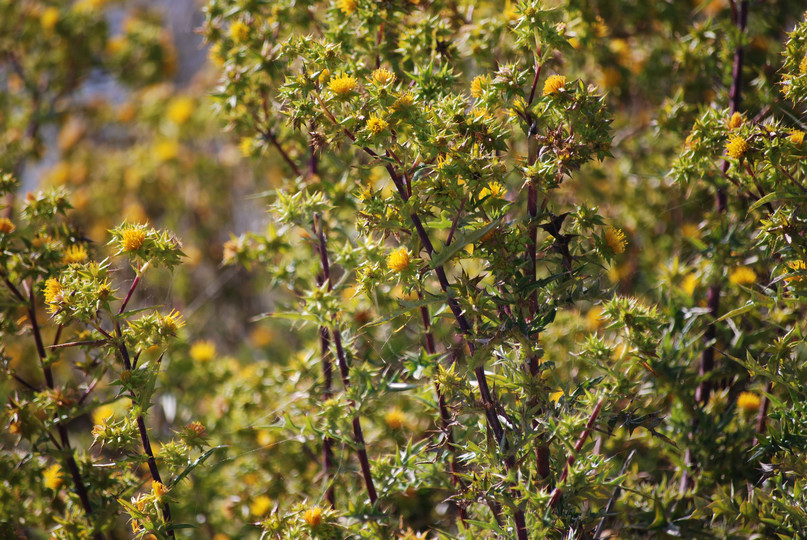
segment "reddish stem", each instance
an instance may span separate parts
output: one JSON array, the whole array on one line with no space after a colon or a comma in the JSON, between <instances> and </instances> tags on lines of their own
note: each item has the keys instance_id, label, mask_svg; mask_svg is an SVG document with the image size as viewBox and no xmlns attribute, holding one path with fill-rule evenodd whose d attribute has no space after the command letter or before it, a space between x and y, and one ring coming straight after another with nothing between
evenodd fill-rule
<instances>
[{"instance_id":1,"label":"reddish stem","mask_svg":"<svg viewBox=\"0 0 807 540\"><path fill-rule=\"evenodd\" d=\"M604 403L604 399L601 398L596 405L592 412L584 430L574 447L574 453L570 454L567 460L557 486L554 490L551 497L549 505L552 509L557 505L563 492L561 486L568 476L570 467L575 463L576 456L582 449L593 428L599 414Z\"/></svg>"}]
</instances>

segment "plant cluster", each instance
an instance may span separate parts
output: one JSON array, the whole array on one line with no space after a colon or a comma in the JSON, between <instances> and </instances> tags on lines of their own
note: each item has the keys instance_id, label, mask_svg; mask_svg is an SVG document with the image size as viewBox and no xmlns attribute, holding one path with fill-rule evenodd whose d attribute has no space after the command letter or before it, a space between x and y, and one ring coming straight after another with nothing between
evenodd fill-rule
<instances>
[{"instance_id":1,"label":"plant cluster","mask_svg":"<svg viewBox=\"0 0 807 540\"><path fill-rule=\"evenodd\" d=\"M341 538L527 538L799 537L807 527L804 400L807 159L807 20L796 2L700 1L658 4L608 0L547 2L208 0L200 32L209 45L211 76L180 92L167 82L178 60L158 15L140 10L110 33L103 0L83 0L67 7L42 1L0 3L0 12L22 20L0 39L0 66L8 81L0 96L4 216L0 221L2 380L0 526L22 535L76 537ZM17 180L46 153L48 126L57 126L59 155L43 180L52 187L23 196ZM79 91L95 69L127 85L125 105L82 101ZM265 228L247 227L245 194L256 192L268 211ZM237 145L215 132L216 120L240 138ZM203 109L199 92L212 93L213 111Z\"/></svg>"}]
</instances>

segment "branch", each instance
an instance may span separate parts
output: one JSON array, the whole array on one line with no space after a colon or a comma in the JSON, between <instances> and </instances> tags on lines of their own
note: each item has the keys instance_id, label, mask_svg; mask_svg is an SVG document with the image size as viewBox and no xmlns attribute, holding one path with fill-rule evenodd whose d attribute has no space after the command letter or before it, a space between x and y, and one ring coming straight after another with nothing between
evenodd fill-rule
<instances>
[{"instance_id":1,"label":"branch","mask_svg":"<svg viewBox=\"0 0 807 540\"><path fill-rule=\"evenodd\" d=\"M360 420L355 403L350 402L356 411L353 418L352 425L355 442L358 448L358 456L365 485L371 504L375 505L378 498L373 480ZM330 274L330 266L328 257L326 241L320 219L318 214L314 214L314 233L318 240L318 249L323 275L329 292L333 290L333 286ZM340 330L333 317L331 332L336 351L337 360L343 384L346 389L350 387L349 368L343 347Z\"/></svg>"},{"instance_id":2,"label":"branch","mask_svg":"<svg viewBox=\"0 0 807 540\"><path fill-rule=\"evenodd\" d=\"M557 505L563 492L561 485L567 478L569 473L569 469L574 463L577 455L582 449L593 428L599 414L604 403L604 399L602 397L596 405L592 412L584 430L574 447L574 453L570 454L567 460L557 486L554 490L550 500L549 505L552 509Z\"/></svg>"}]
</instances>

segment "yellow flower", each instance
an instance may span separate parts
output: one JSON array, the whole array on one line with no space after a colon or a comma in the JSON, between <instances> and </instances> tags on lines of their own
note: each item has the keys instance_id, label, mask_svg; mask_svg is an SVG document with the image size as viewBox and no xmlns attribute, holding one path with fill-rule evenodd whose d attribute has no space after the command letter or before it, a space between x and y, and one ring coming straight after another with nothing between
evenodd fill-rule
<instances>
[{"instance_id":1,"label":"yellow flower","mask_svg":"<svg viewBox=\"0 0 807 540\"><path fill-rule=\"evenodd\" d=\"M204 437L206 434L206 428L201 422L197 421L193 421L185 426L187 430L191 431L194 434L199 437Z\"/></svg>"},{"instance_id":2,"label":"yellow flower","mask_svg":"<svg viewBox=\"0 0 807 540\"><path fill-rule=\"evenodd\" d=\"M264 516L270 509L272 505L272 501L268 496L264 495L259 495L249 504L250 511L253 516Z\"/></svg>"},{"instance_id":3,"label":"yellow flower","mask_svg":"<svg viewBox=\"0 0 807 540\"><path fill-rule=\"evenodd\" d=\"M87 251L84 246L76 244L68 247L65 251L63 255L62 262L65 264L80 263L85 261L88 259L88 255Z\"/></svg>"},{"instance_id":4,"label":"yellow flower","mask_svg":"<svg viewBox=\"0 0 807 540\"><path fill-rule=\"evenodd\" d=\"M40 24L44 30L48 33L52 32L58 22L60 17L60 13L58 8L52 6L45 9L40 16Z\"/></svg>"},{"instance_id":5,"label":"yellow flower","mask_svg":"<svg viewBox=\"0 0 807 540\"><path fill-rule=\"evenodd\" d=\"M231 39L236 43L243 43L248 39L250 30L248 25L247 25L241 21L237 21L231 25L229 32Z\"/></svg>"},{"instance_id":6,"label":"yellow flower","mask_svg":"<svg viewBox=\"0 0 807 540\"><path fill-rule=\"evenodd\" d=\"M319 506L315 506L306 510L303 515L303 519L309 526L313 527L317 527L322 521L322 510Z\"/></svg>"},{"instance_id":7,"label":"yellow flower","mask_svg":"<svg viewBox=\"0 0 807 540\"><path fill-rule=\"evenodd\" d=\"M275 334L271 329L266 326L261 325L256 327L250 331L249 336L250 343L255 347L264 347L270 344L275 339Z\"/></svg>"},{"instance_id":8,"label":"yellow flower","mask_svg":"<svg viewBox=\"0 0 807 540\"><path fill-rule=\"evenodd\" d=\"M753 413L759 410L760 405L761 401L760 397L753 393L749 392L742 392L738 397L737 401L737 405L743 412L748 413Z\"/></svg>"},{"instance_id":9,"label":"yellow flower","mask_svg":"<svg viewBox=\"0 0 807 540\"><path fill-rule=\"evenodd\" d=\"M551 75L546 81L543 88L543 95L546 96L558 93L564 86L566 82L566 77L561 75Z\"/></svg>"},{"instance_id":10,"label":"yellow flower","mask_svg":"<svg viewBox=\"0 0 807 540\"><path fill-rule=\"evenodd\" d=\"M377 135L386 130L389 123L375 115L372 115L367 122L367 128L372 134Z\"/></svg>"},{"instance_id":11,"label":"yellow flower","mask_svg":"<svg viewBox=\"0 0 807 540\"><path fill-rule=\"evenodd\" d=\"M505 191L505 187L501 183L494 181L487 187L482 189L479 194L479 198L481 199L489 195L496 198Z\"/></svg>"},{"instance_id":12,"label":"yellow flower","mask_svg":"<svg viewBox=\"0 0 807 540\"><path fill-rule=\"evenodd\" d=\"M602 38L608 36L610 31L609 27L607 25L601 16L597 15L595 24L593 26L594 32L597 37Z\"/></svg>"},{"instance_id":13,"label":"yellow flower","mask_svg":"<svg viewBox=\"0 0 807 540\"><path fill-rule=\"evenodd\" d=\"M393 103L392 108L393 110L398 111L408 108L412 105L414 100L413 96L409 91L403 94Z\"/></svg>"},{"instance_id":14,"label":"yellow flower","mask_svg":"<svg viewBox=\"0 0 807 540\"><path fill-rule=\"evenodd\" d=\"M372 80L377 84L382 85L387 85L395 80L395 75L391 71L384 68L379 68L374 71L371 75Z\"/></svg>"},{"instance_id":15,"label":"yellow flower","mask_svg":"<svg viewBox=\"0 0 807 540\"><path fill-rule=\"evenodd\" d=\"M196 362L207 362L213 360L216 355L216 348L214 342L207 340L200 340L193 343L190 349L190 357Z\"/></svg>"},{"instance_id":16,"label":"yellow flower","mask_svg":"<svg viewBox=\"0 0 807 540\"><path fill-rule=\"evenodd\" d=\"M400 429L405 426L406 421L406 417L404 413L398 408L394 407L385 414L384 419L387 426L391 429L396 430Z\"/></svg>"},{"instance_id":17,"label":"yellow flower","mask_svg":"<svg viewBox=\"0 0 807 540\"><path fill-rule=\"evenodd\" d=\"M608 227L605 232L605 240L607 245L611 248L614 253L623 253L627 244L626 237L624 233L621 229L613 227Z\"/></svg>"},{"instance_id":18,"label":"yellow flower","mask_svg":"<svg viewBox=\"0 0 807 540\"><path fill-rule=\"evenodd\" d=\"M183 125L189 120L192 115L194 108L194 101L188 97L178 97L172 101L168 108L167 113L168 116L171 121L178 125Z\"/></svg>"},{"instance_id":19,"label":"yellow flower","mask_svg":"<svg viewBox=\"0 0 807 540\"><path fill-rule=\"evenodd\" d=\"M726 147L726 151L729 157L736 159L739 159L743 157L749 148L748 144L744 138L737 135L729 137Z\"/></svg>"},{"instance_id":20,"label":"yellow flower","mask_svg":"<svg viewBox=\"0 0 807 540\"><path fill-rule=\"evenodd\" d=\"M729 276L729 281L734 284L739 285L745 285L752 284L756 281L757 277L756 273L750 268L745 266L741 266L732 271Z\"/></svg>"},{"instance_id":21,"label":"yellow flower","mask_svg":"<svg viewBox=\"0 0 807 540\"><path fill-rule=\"evenodd\" d=\"M487 76L483 75L479 75L473 79L471 85L470 89L472 97L476 98L480 98L484 93L484 88L487 84L488 80Z\"/></svg>"},{"instance_id":22,"label":"yellow flower","mask_svg":"<svg viewBox=\"0 0 807 540\"><path fill-rule=\"evenodd\" d=\"M727 127L729 130L733 130L742 126L744 122L743 116L739 112L734 112L727 122Z\"/></svg>"},{"instance_id":23,"label":"yellow flower","mask_svg":"<svg viewBox=\"0 0 807 540\"><path fill-rule=\"evenodd\" d=\"M0 234L9 234L13 232L16 228L13 222L9 219L3 216L0 220Z\"/></svg>"},{"instance_id":24,"label":"yellow flower","mask_svg":"<svg viewBox=\"0 0 807 540\"><path fill-rule=\"evenodd\" d=\"M173 310L167 315L161 317L162 329L165 333L173 335L177 332L177 330L185 325L185 323L180 312Z\"/></svg>"},{"instance_id":25,"label":"yellow flower","mask_svg":"<svg viewBox=\"0 0 807 540\"><path fill-rule=\"evenodd\" d=\"M686 238L695 239L700 236L699 231L699 225L692 223L686 223L681 226L681 231L682 235Z\"/></svg>"},{"instance_id":26,"label":"yellow flower","mask_svg":"<svg viewBox=\"0 0 807 540\"><path fill-rule=\"evenodd\" d=\"M340 10L346 15L350 15L356 10L357 6L357 0L337 0L337 5Z\"/></svg>"},{"instance_id":27,"label":"yellow flower","mask_svg":"<svg viewBox=\"0 0 807 540\"><path fill-rule=\"evenodd\" d=\"M220 42L212 45L209 49L208 56L212 63L218 67L224 66L225 60L222 51L222 46Z\"/></svg>"},{"instance_id":28,"label":"yellow flower","mask_svg":"<svg viewBox=\"0 0 807 540\"><path fill-rule=\"evenodd\" d=\"M558 391L550 394L549 397L550 401L554 403L558 403L561 398L563 397L564 393L563 391Z\"/></svg>"},{"instance_id":29,"label":"yellow flower","mask_svg":"<svg viewBox=\"0 0 807 540\"><path fill-rule=\"evenodd\" d=\"M622 81L622 76L620 71L616 68L612 66L608 66L603 69L602 74L599 81L602 86L606 88L615 88L619 86Z\"/></svg>"},{"instance_id":30,"label":"yellow flower","mask_svg":"<svg viewBox=\"0 0 807 540\"><path fill-rule=\"evenodd\" d=\"M152 481L152 491L154 495L157 499L161 499L168 489L165 485L158 481Z\"/></svg>"},{"instance_id":31,"label":"yellow flower","mask_svg":"<svg viewBox=\"0 0 807 540\"><path fill-rule=\"evenodd\" d=\"M240 152L243 157L250 157L253 151L255 139L252 137L243 137L239 143L238 146Z\"/></svg>"},{"instance_id":32,"label":"yellow flower","mask_svg":"<svg viewBox=\"0 0 807 540\"><path fill-rule=\"evenodd\" d=\"M409 266L410 262L410 255L407 249L402 247L391 252L387 258L387 265L388 269L398 272L401 272Z\"/></svg>"},{"instance_id":33,"label":"yellow flower","mask_svg":"<svg viewBox=\"0 0 807 540\"><path fill-rule=\"evenodd\" d=\"M797 130L793 129L789 136L789 140L794 144L799 146L803 143L805 135L804 131Z\"/></svg>"},{"instance_id":34,"label":"yellow flower","mask_svg":"<svg viewBox=\"0 0 807 540\"><path fill-rule=\"evenodd\" d=\"M131 252L139 250L142 246L146 238L146 232L144 229L136 227L128 227L121 231L121 239L120 243L122 251L127 252Z\"/></svg>"},{"instance_id":35,"label":"yellow flower","mask_svg":"<svg viewBox=\"0 0 807 540\"><path fill-rule=\"evenodd\" d=\"M56 490L62 485L63 481L61 474L61 467L57 464L53 464L43 471L43 475L44 483L45 487L51 490Z\"/></svg>"},{"instance_id":36,"label":"yellow flower","mask_svg":"<svg viewBox=\"0 0 807 540\"><path fill-rule=\"evenodd\" d=\"M602 316L604 311L601 306L593 306L587 313L585 317L585 325L587 330L592 331L599 329L603 325L603 320Z\"/></svg>"},{"instance_id":37,"label":"yellow flower","mask_svg":"<svg viewBox=\"0 0 807 540\"><path fill-rule=\"evenodd\" d=\"M93 410L91 414L91 418L94 424L101 424L114 415L114 408L110 404L106 404L100 406Z\"/></svg>"},{"instance_id":38,"label":"yellow flower","mask_svg":"<svg viewBox=\"0 0 807 540\"><path fill-rule=\"evenodd\" d=\"M160 161L170 161L176 159L179 155L180 147L179 142L173 139L166 139L157 143L154 150L157 157Z\"/></svg>"},{"instance_id":39,"label":"yellow flower","mask_svg":"<svg viewBox=\"0 0 807 540\"><path fill-rule=\"evenodd\" d=\"M62 295L62 288L58 280L54 278L49 278L45 284L44 292L45 302L49 304L48 309L53 314L58 308L58 304L63 300Z\"/></svg>"},{"instance_id":40,"label":"yellow flower","mask_svg":"<svg viewBox=\"0 0 807 540\"><path fill-rule=\"evenodd\" d=\"M787 262L787 266L794 272L803 272L807 271L807 265L804 260L795 260ZM793 282L797 284L801 284L807 282L807 275L795 275L784 278L788 282Z\"/></svg>"},{"instance_id":41,"label":"yellow flower","mask_svg":"<svg viewBox=\"0 0 807 540\"><path fill-rule=\"evenodd\" d=\"M74 9L79 12L88 12L101 9L107 4L107 0L81 0L74 5Z\"/></svg>"},{"instance_id":42,"label":"yellow flower","mask_svg":"<svg viewBox=\"0 0 807 540\"><path fill-rule=\"evenodd\" d=\"M346 95L354 90L357 84L356 78L348 75L340 75L332 78L328 85L331 90L336 94L340 96Z\"/></svg>"},{"instance_id":43,"label":"yellow flower","mask_svg":"<svg viewBox=\"0 0 807 540\"><path fill-rule=\"evenodd\" d=\"M688 274L684 279L682 284L682 288L688 295L692 296L699 283L699 279L696 274Z\"/></svg>"}]
</instances>

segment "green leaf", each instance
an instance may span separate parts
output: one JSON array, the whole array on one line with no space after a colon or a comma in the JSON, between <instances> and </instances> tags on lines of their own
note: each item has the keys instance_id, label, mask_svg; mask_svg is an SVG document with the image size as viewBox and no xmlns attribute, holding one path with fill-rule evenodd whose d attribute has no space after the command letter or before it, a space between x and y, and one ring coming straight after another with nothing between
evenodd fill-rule
<instances>
[{"instance_id":1,"label":"green leaf","mask_svg":"<svg viewBox=\"0 0 807 540\"><path fill-rule=\"evenodd\" d=\"M177 484L196 468L206 460L216 451L228 447L227 445L219 445L208 450L185 468L180 474L170 481L167 487L171 488Z\"/></svg>"},{"instance_id":2,"label":"green leaf","mask_svg":"<svg viewBox=\"0 0 807 540\"><path fill-rule=\"evenodd\" d=\"M773 192L764 196L758 200L750 207L748 211L749 213L753 211L759 207L771 201L778 200L785 200L790 199L801 200L805 199L805 195L801 194L796 194L785 192Z\"/></svg>"},{"instance_id":3,"label":"green leaf","mask_svg":"<svg viewBox=\"0 0 807 540\"><path fill-rule=\"evenodd\" d=\"M250 319L250 322L255 322L266 319L273 318L292 320L300 320L314 323L318 323L318 320L312 315L299 312L270 312L258 315Z\"/></svg>"},{"instance_id":4,"label":"green leaf","mask_svg":"<svg viewBox=\"0 0 807 540\"><path fill-rule=\"evenodd\" d=\"M439 252L432 255L430 263L430 268L436 268L443 265L457 253L463 249L468 245L474 243L491 231L498 227L502 220L501 216L491 222L484 227L467 232L462 232L456 236L453 242Z\"/></svg>"},{"instance_id":5,"label":"green leaf","mask_svg":"<svg viewBox=\"0 0 807 540\"><path fill-rule=\"evenodd\" d=\"M726 313L722 316L718 318L715 322L720 322L737 316L752 310L756 307L754 302L750 301L743 306L730 311Z\"/></svg>"}]
</instances>

